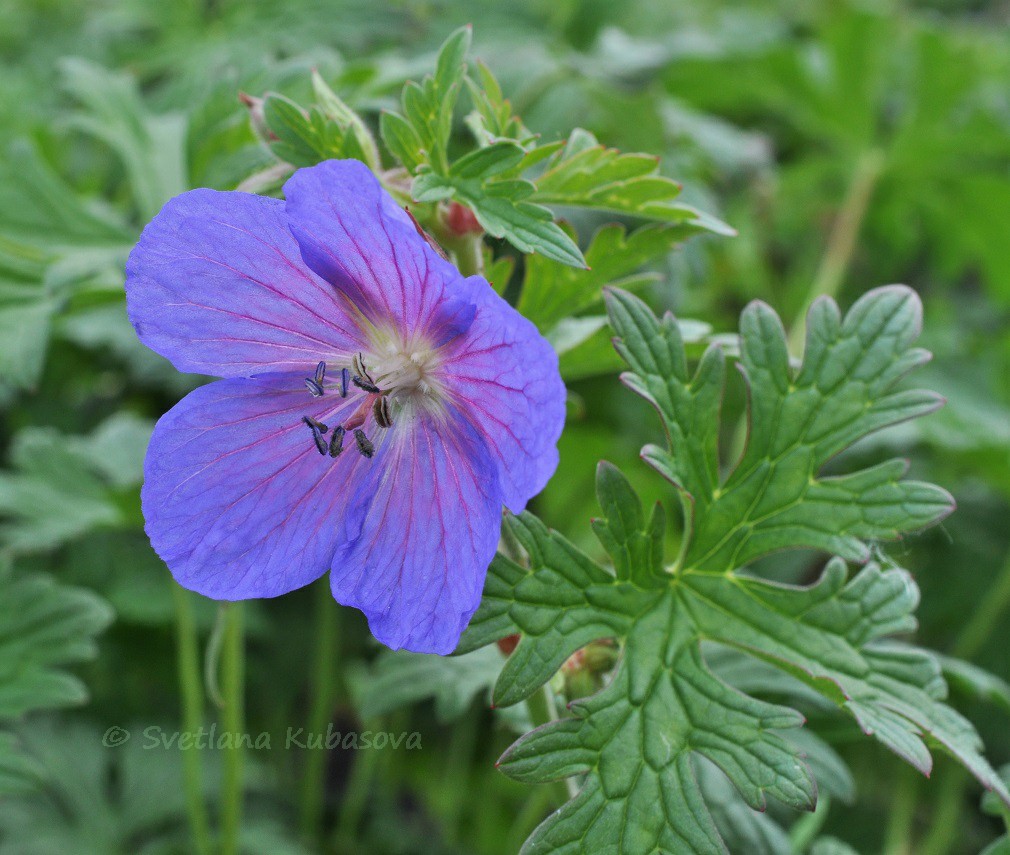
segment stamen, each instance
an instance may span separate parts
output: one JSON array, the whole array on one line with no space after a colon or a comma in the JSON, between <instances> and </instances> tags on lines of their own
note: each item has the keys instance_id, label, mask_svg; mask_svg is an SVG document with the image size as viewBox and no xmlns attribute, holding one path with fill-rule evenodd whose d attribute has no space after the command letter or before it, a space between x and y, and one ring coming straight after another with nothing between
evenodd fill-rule
<instances>
[{"instance_id":1,"label":"stamen","mask_svg":"<svg viewBox=\"0 0 1010 855\"><path fill-rule=\"evenodd\" d=\"M342 426L335 427L329 443L329 457L334 458L339 456L343 449L343 442L345 434L345 428Z\"/></svg>"},{"instance_id":2,"label":"stamen","mask_svg":"<svg viewBox=\"0 0 1010 855\"><path fill-rule=\"evenodd\" d=\"M392 426L392 419L391 408L388 399L385 396L376 398L373 404L372 411L377 425L382 428L388 428Z\"/></svg>"},{"instance_id":3,"label":"stamen","mask_svg":"<svg viewBox=\"0 0 1010 855\"><path fill-rule=\"evenodd\" d=\"M352 377L353 383L359 388L367 392L374 394L380 394L381 390L371 382L368 381L357 375Z\"/></svg>"},{"instance_id":4,"label":"stamen","mask_svg":"<svg viewBox=\"0 0 1010 855\"><path fill-rule=\"evenodd\" d=\"M363 354L359 352L352 358L352 367L357 375L361 378L374 385L374 381L365 366L363 359Z\"/></svg>"},{"instance_id":5,"label":"stamen","mask_svg":"<svg viewBox=\"0 0 1010 855\"><path fill-rule=\"evenodd\" d=\"M305 383L306 387L312 396L317 398L322 396L324 393L323 385L326 371L326 364L323 360L317 364L313 378L305 378Z\"/></svg>"},{"instance_id":6,"label":"stamen","mask_svg":"<svg viewBox=\"0 0 1010 855\"><path fill-rule=\"evenodd\" d=\"M302 421L310 427L315 445L320 454L325 456L327 452L327 445L323 435L328 429L327 426L308 416L303 416Z\"/></svg>"},{"instance_id":7,"label":"stamen","mask_svg":"<svg viewBox=\"0 0 1010 855\"><path fill-rule=\"evenodd\" d=\"M350 381L350 372L346 367L341 369L341 378L340 393L342 398L346 398L348 393L348 389Z\"/></svg>"},{"instance_id":8,"label":"stamen","mask_svg":"<svg viewBox=\"0 0 1010 855\"><path fill-rule=\"evenodd\" d=\"M325 434L329 429L327 425L309 416L303 416L302 419L304 423L317 430L322 434Z\"/></svg>"},{"instance_id":9,"label":"stamen","mask_svg":"<svg viewBox=\"0 0 1010 855\"><path fill-rule=\"evenodd\" d=\"M359 429L354 429L354 435L358 451L366 458L372 458L375 450L373 443L368 439L363 430Z\"/></svg>"}]
</instances>

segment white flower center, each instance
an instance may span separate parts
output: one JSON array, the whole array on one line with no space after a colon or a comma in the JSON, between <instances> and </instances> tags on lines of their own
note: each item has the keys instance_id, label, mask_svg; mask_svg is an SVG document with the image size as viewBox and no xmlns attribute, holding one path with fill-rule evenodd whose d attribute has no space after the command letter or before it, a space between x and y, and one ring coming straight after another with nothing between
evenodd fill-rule
<instances>
[{"instance_id":1,"label":"white flower center","mask_svg":"<svg viewBox=\"0 0 1010 855\"><path fill-rule=\"evenodd\" d=\"M364 357L366 367L374 383L396 404L409 411L415 408L431 409L437 405L442 393L437 370L441 363L441 358L437 351L424 341L404 342L398 335L377 336L371 353Z\"/></svg>"}]
</instances>

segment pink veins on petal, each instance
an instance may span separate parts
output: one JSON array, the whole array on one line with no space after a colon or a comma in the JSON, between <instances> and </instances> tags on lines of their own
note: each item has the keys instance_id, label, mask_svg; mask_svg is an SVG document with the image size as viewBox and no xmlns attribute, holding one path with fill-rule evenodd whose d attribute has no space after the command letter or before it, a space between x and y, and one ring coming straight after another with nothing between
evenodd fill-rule
<instances>
[{"instance_id":1,"label":"pink veins on petal","mask_svg":"<svg viewBox=\"0 0 1010 855\"><path fill-rule=\"evenodd\" d=\"M358 161L330 161L295 173L285 186L286 202L242 193L195 190L172 199L145 229L127 264L128 313L141 340L182 370L222 378L189 394L158 421L147 453L142 501L149 539L181 585L224 601L274 596L296 589L329 572L334 598L365 613L375 638L391 647L446 654L453 650L479 602L486 570L497 548L502 505L517 513L543 487L558 465L556 444L563 425L565 393L552 347L480 277L465 278L433 250L368 169Z\"/></svg>"}]
</instances>

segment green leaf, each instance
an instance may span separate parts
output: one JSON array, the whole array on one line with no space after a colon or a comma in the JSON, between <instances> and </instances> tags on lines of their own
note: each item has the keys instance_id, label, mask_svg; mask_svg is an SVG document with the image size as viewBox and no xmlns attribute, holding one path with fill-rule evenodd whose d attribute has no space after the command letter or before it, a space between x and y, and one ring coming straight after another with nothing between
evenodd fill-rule
<instances>
[{"instance_id":1,"label":"green leaf","mask_svg":"<svg viewBox=\"0 0 1010 855\"><path fill-rule=\"evenodd\" d=\"M45 771L38 762L23 753L20 749L20 743L15 735L0 731L0 796L8 796L20 793L28 793L37 789L40 780Z\"/></svg>"},{"instance_id":2,"label":"green leaf","mask_svg":"<svg viewBox=\"0 0 1010 855\"><path fill-rule=\"evenodd\" d=\"M791 368L781 321L767 305L755 302L746 309L741 320L741 365L749 387L749 432L745 454L724 482L718 483L716 412L725 377L723 352L714 346L705 353L695 375L690 378L678 327L669 316L660 323L639 299L613 291L608 305L615 330L622 339L617 348L632 370L623 378L629 387L657 407L670 440L668 450L650 445L642 452L648 462L682 491L692 528L680 560L681 566L716 572L733 570L778 549L804 546L821 549L850 560L865 561L871 556L867 541L893 538L936 521L953 509L950 494L931 485L901 480L908 464L894 460L846 476L818 477L823 465L858 439L883 427L927 414L942 405L942 398L926 390L894 391L901 377L930 358L926 351L911 346L921 326L921 304L912 290L894 285L869 292L854 305L843 321L834 302L821 298L810 308L804 364L797 373Z\"/></svg>"},{"instance_id":3,"label":"green leaf","mask_svg":"<svg viewBox=\"0 0 1010 855\"><path fill-rule=\"evenodd\" d=\"M730 852L752 855L789 855L792 851L788 835L783 828L766 813L751 810L740 798L729 781L716 766L708 762L698 763L698 782L706 804L710 806L713 821L722 839Z\"/></svg>"},{"instance_id":4,"label":"green leaf","mask_svg":"<svg viewBox=\"0 0 1010 855\"><path fill-rule=\"evenodd\" d=\"M398 114L386 111L380 115L380 135L389 152L410 172L414 173L425 160L424 154L422 150L423 143L420 137L409 122Z\"/></svg>"},{"instance_id":5,"label":"green leaf","mask_svg":"<svg viewBox=\"0 0 1010 855\"><path fill-rule=\"evenodd\" d=\"M979 700L986 700L999 706L1006 712L1010 712L1010 683L972 663L947 656L938 656L944 676L954 690Z\"/></svg>"},{"instance_id":6,"label":"green leaf","mask_svg":"<svg viewBox=\"0 0 1010 855\"><path fill-rule=\"evenodd\" d=\"M666 222L683 222L694 226L699 230L731 235L736 232L716 219L676 202L681 189L678 183L658 173L658 159L651 155L619 152L599 145L589 132L578 130L572 134L567 147L552 158L545 173L537 181L537 192L533 198L537 203L599 209Z\"/></svg>"},{"instance_id":7,"label":"green leaf","mask_svg":"<svg viewBox=\"0 0 1010 855\"><path fill-rule=\"evenodd\" d=\"M381 163L374 137L360 116L345 103L326 83L315 68L312 73L312 83L317 105L323 113L345 131L349 130L361 154L360 159L375 172L381 170Z\"/></svg>"},{"instance_id":8,"label":"green leaf","mask_svg":"<svg viewBox=\"0 0 1010 855\"><path fill-rule=\"evenodd\" d=\"M616 283L628 289L627 278L649 262L664 256L692 232L686 227L674 225L649 225L628 235L621 225L608 225L597 231L585 253L586 269L577 269L543 257L528 258L518 309L545 333L562 320L598 305L603 299L603 286ZM636 279L635 284L640 285L658 278L650 276Z\"/></svg>"},{"instance_id":9,"label":"green leaf","mask_svg":"<svg viewBox=\"0 0 1010 855\"><path fill-rule=\"evenodd\" d=\"M515 168L524 158L525 152L519 145L511 141L502 141L473 151L454 162L450 168L450 176L460 179L487 179Z\"/></svg>"},{"instance_id":10,"label":"green leaf","mask_svg":"<svg viewBox=\"0 0 1010 855\"><path fill-rule=\"evenodd\" d=\"M85 687L77 678L63 670L64 666L93 658L98 653L94 638L112 622L113 614L108 605L90 591L59 584L47 577L35 575L19 579L5 573L0 576L0 666L0 720L11 720L34 710L51 709L82 704L87 698Z\"/></svg>"},{"instance_id":11,"label":"green leaf","mask_svg":"<svg viewBox=\"0 0 1010 855\"><path fill-rule=\"evenodd\" d=\"M40 285L25 285L0 281L0 339L5 343L0 352L0 387L29 388L34 386L40 377L48 345L51 321L60 303Z\"/></svg>"},{"instance_id":12,"label":"green leaf","mask_svg":"<svg viewBox=\"0 0 1010 855\"><path fill-rule=\"evenodd\" d=\"M422 169L412 186L412 195L418 201L438 201L454 197L470 207L481 226L492 236L506 239L521 252L538 253L561 263L581 267L585 267L585 261L577 245L554 220L549 209L524 200L533 190L533 185L528 182L515 180L484 182L478 178L469 178L452 175L446 176Z\"/></svg>"},{"instance_id":13,"label":"green leaf","mask_svg":"<svg viewBox=\"0 0 1010 855\"><path fill-rule=\"evenodd\" d=\"M140 484L145 449L152 427L152 423L119 413L107 420L90 437L66 437L49 428L26 429L17 434L9 457L14 471L0 472L0 517L6 518L0 529L0 543L17 552L35 552L52 548L94 528L122 525L128 519L117 492Z\"/></svg>"},{"instance_id":14,"label":"green leaf","mask_svg":"<svg viewBox=\"0 0 1010 855\"><path fill-rule=\"evenodd\" d=\"M535 139L518 117L513 115L511 105L505 98L498 82L488 67L479 61L476 65L476 81L468 76L465 81L475 108L465 119L480 146L486 146L502 140L519 140L524 144Z\"/></svg>"},{"instance_id":15,"label":"green leaf","mask_svg":"<svg viewBox=\"0 0 1010 855\"><path fill-rule=\"evenodd\" d=\"M264 118L269 129L278 139L270 144L270 148L279 159L298 167L310 166L331 158L338 158L350 155L345 150L345 136L342 128L316 107L306 111L292 101L280 95L269 93L263 101Z\"/></svg>"},{"instance_id":16,"label":"green leaf","mask_svg":"<svg viewBox=\"0 0 1010 855\"><path fill-rule=\"evenodd\" d=\"M88 590L59 584L49 577L40 575L17 578L5 567L0 574L0 725L8 725L27 713L76 706L85 702L89 694L79 678L64 670L67 666L91 659L98 653L94 638L112 623L113 612L103 600ZM43 776L41 765L24 751L20 740L10 733L0 729L0 797L36 790Z\"/></svg>"},{"instance_id":17,"label":"green leaf","mask_svg":"<svg viewBox=\"0 0 1010 855\"><path fill-rule=\"evenodd\" d=\"M810 850L810 855L859 855L859 853L853 848L839 839L832 837L822 837L816 841Z\"/></svg>"},{"instance_id":18,"label":"green leaf","mask_svg":"<svg viewBox=\"0 0 1010 855\"><path fill-rule=\"evenodd\" d=\"M930 411L939 403L930 393L895 391L895 384L927 356L912 346L921 322L918 298L907 288L889 287L867 293L843 319L830 299L813 305L803 364L792 367L779 319L763 304L749 306L741 320L741 368L750 386L750 428L746 450L733 470L722 476L718 458L719 410L726 376L720 347L711 346L691 373L679 326L670 315L660 320L635 296L612 290L607 302L620 353L630 367L623 381L657 408L668 436L668 448L647 448L645 459L680 490L686 526L680 554L672 567L664 562L662 509L646 515L625 477L606 463L598 469L597 490L604 517L592 525L613 566L603 567L527 513L505 521L526 555L522 563L498 555L490 568L482 603L459 647L466 652L516 632L522 637L495 686L495 704L517 703L546 683L569 656L593 640L614 638L624 657L601 692L570 704L571 715L521 737L500 759L501 770L515 779L535 783L576 776L579 794L536 829L523 851L652 853L657 851L726 852L699 781L700 757L718 767L750 809L763 810L769 797L797 809L813 809L816 791L813 767L849 795L852 781L839 763L803 762L812 744L790 736L805 720L797 710L741 692L717 676L701 647L710 641L780 670L854 720L861 729L925 773L932 767L929 746L940 746L959 759L984 784L1010 804L1010 792L982 756L980 742L970 723L942 702L947 690L935 657L887 637L913 629L918 592L908 571L870 561L850 578L844 559L867 561L872 541L917 530L949 513L952 499L938 487L900 480L905 466L888 464L826 478L820 471L831 458L868 433ZM748 564L775 551L808 547L835 553L814 585L799 588L769 582L745 572Z\"/></svg>"},{"instance_id":19,"label":"green leaf","mask_svg":"<svg viewBox=\"0 0 1010 855\"><path fill-rule=\"evenodd\" d=\"M21 855L46 855L57 852L160 852L195 852L187 822L183 763L188 749L180 749L178 725L147 721L137 723L123 722L116 724L130 733L129 741L111 748L103 746L103 729L67 721L40 721L18 731L24 755L32 765L40 792L18 795L0 801L0 835L3 852ZM275 788L252 759L245 786L248 794L257 800L257 810L243 823L240 850L248 855L308 855L309 851L284 830ZM214 809L219 798L222 751L203 750L203 786L197 795ZM273 734L273 749L283 742L283 735ZM199 735L182 734L198 745ZM173 748L162 747L174 736ZM205 734L202 745L212 744Z\"/></svg>"},{"instance_id":20,"label":"green leaf","mask_svg":"<svg viewBox=\"0 0 1010 855\"><path fill-rule=\"evenodd\" d=\"M404 87L401 98L402 116L389 113L383 116L381 130L383 138L390 150L412 173L422 164L430 164L440 175L448 171L447 151L454 111L466 69L465 61L472 39L472 31L469 25L458 29L446 39L439 51L434 75L428 75L419 83L409 81Z\"/></svg>"},{"instance_id":21,"label":"green leaf","mask_svg":"<svg viewBox=\"0 0 1010 855\"><path fill-rule=\"evenodd\" d=\"M121 266L136 239L135 232L103 208L87 202L46 163L35 146L24 141L11 146L0 163L0 234L6 241L0 240L0 264L6 267L20 267L20 274L26 278L41 279L47 263L70 261L77 270L87 265L81 262L92 261L92 267ZM26 247L38 248L31 254Z\"/></svg>"},{"instance_id":22,"label":"green leaf","mask_svg":"<svg viewBox=\"0 0 1010 855\"><path fill-rule=\"evenodd\" d=\"M61 61L63 86L83 107L71 117L69 125L106 143L123 163L138 210L144 221L154 216L168 199L188 189L185 158L186 121L180 113L152 115L144 105L133 78L110 71L83 59L72 58Z\"/></svg>"},{"instance_id":23,"label":"green leaf","mask_svg":"<svg viewBox=\"0 0 1010 855\"><path fill-rule=\"evenodd\" d=\"M493 645L461 656L439 657L402 651L384 652L370 668L351 672L351 687L357 703L358 713L364 721L428 699L433 699L439 722L448 723L463 717L476 699L489 703L492 688L505 661L497 647ZM520 732L529 728L529 721L520 707L499 711L510 716L511 722Z\"/></svg>"}]
</instances>

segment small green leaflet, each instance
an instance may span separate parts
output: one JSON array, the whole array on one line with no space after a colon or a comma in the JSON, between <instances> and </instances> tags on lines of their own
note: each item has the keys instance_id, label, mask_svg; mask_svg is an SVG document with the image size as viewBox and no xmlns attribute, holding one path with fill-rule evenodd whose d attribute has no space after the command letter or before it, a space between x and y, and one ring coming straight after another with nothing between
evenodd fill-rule
<instances>
[{"instance_id":1,"label":"small green leaflet","mask_svg":"<svg viewBox=\"0 0 1010 855\"><path fill-rule=\"evenodd\" d=\"M769 796L796 809L813 809L817 792L813 772L786 734L804 723L798 711L743 694L718 678L702 654L702 642L714 642L782 670L855 719L861 729L925 773L932 767L929 745L944 747L1008 805L1010 793L982 755L980 741L970 723L943 702L947 690L937 660L926 652L887 638L913 629L918 590L906 570L869 561L872 541L894 538L936 522L952 509L951 496L935 486L903 480L904 463L887 463L845 475L821 476L821 467L852 443L877 429L930 412L940 401L928 391L894 391L899 380L929 356L912 346L921 324L921 305L912 290L895 286L868 292L843 318L834 302L824 298L811 307L804 363L791 366L782 325L769 307L755 302L741 317L741 367L750 387L750 425L746 450L729 475L719 476L719 409L725 381L725 356L712 345L691 374L679 326L669 314L660 321L637 297L614 289L606 300L619 351L630 369L621 379L654 405L662 418L669 445L646 448L642 456L681 492L686 529L677 561L668 567L663 554L665 519L661 505L647 516L626 478L607 462L598 469L597 494L605 516L592 524L614 567L605 569L526 512L506 522L527 556L522 563L498 555L490 569L483 601L459 648L464 653L516 632L522 637L495 686L496 705L516 704L547 682L570 654L599 637L618 639L624 656L604 690L570 705L571 716L538 728L517 741L499 761L501 770L518 781L541 782L576 776L579 794L535 830L523 852L726 853L699 780L697 755L718 767L750 809L764 810ZM815 585L783 586L747 574L746 565L769 553L802 546L834 553ZM851 577L845 561L868 562Z\"/></svg>"},{"instance_id":2,"label":"small green leaflet","mask_svg":"<svg viewBox=\"0 0 1010 855\"><path fill-rule=\"evenodd\" d=\"M426 76L420 83L409 81L404 87L401 98L402 115L390 112L383 114L380 123L380 133L387 147L412 173L421 163L431 163L440 173L448 170L447 148L452 129L452 120L459 93L466 71L465 59L472 40L472 29L468 26L457 30L448 37L439 50L434 74Z\"/></svg>"},{"instance_id":3,"label":"small green leaflet","mask_svg":"<svg viewBox=\"0 0 1010 855\"><path fill-rule=\"evenodd\" d=\"M715 218L701 213L692 207L677 203L681 188L677 182L658 173L658 159L650 154L624 153L601 146L593 135L577 128L569 139L567 146L550 160L546 172L536 180L537 191L532 200L541 204L594 208L666 222L684 222L695 226L697 230L733 235L735 231Z\"/></svg>"},{"instance_id":4,"label":"small green leaflet","mask_svg":"<svg viewBox=\"0 0 1010 855\"><path fill-rule=\"evenodd\" d=\"M69 58L60 63L64 88L81 106L70 118L70 126L105 143L123 163L141 220L146 221L155 215L167 200L188 189L185 158L186 118L180 113L150 114L144 104L135 81L131 77L114 73L100 66L81 59Z\"/></svg>"},{"instance_id":5,"label":"small green leaflet","mask_svg":"<svg viewBox=\"0 0 1010 855\"><path fill-rule=\"evenodd\" d=\"M604 285L615 285L629 290L657 279L655 274L634 275L643 265L664 256L694 231L679 225L649 224L629 234L621 225L608 225L597 231L584 255L589 269L577 269L536 255L527 260L522 292L517 309L545 334L561 321L602 303Z\"/></svg>"},{"instance_id":6,"label":"small green leaflet","mask_svg":"<svg viewBox=\"0 0 1010 855\"><path fill-rule=\"evenodd\" d=\"M0 723L7 724L31 711L60 708L82 704L87 698L87 691L79 679L63 670L64 666L92 658L96 653L95 637L111 623L114 614L105 602L89 591L56 583L50 578L37 575L17 579L5 568L0 573L0 669ZM10 733L0 729L0 795L31 788L39 777L35 764L21 751L17 741Z\"/></svg>"},{"instance_id":7,"label":"small green leaflet","mask_svg":"<svg viewBox=\"0 0 1010 855\"><path fill-rule=\"evenodd\" d=\"M120 526L133 521L129 512L136 500L132 495L141 481L144 453L153 425L134 416L120 413L110 417L89 436L65 436L50 428L26 428L17 435L10 452L11 471L0 472L0 547L15 553L31 553L53 548L95 528Z\"/></svg>"},{"instance_id":8,"label":"small green leaflet","mask_svg":"<svg viewBox=\"0 0 1010 855\"><path fill-rule=\"evenodd\" d=\"M430 202L454 198L470 207L483 228L491 235L506 239L523 252L538 253L561 263L584 268L586 263L576 243L554 220L551 211L544 206L526 201L536 190L534 183L514 177L500 177L504 174L511 175L524 159L526 153L516 142L506 141L473 151L453 163L446 173L437 172L427 165L421 166L412 187L412 195L417 201Z\"/></svg>"},{"instance_id":9,"label":"small green leaflet","mask_svg":"<svg viewBox=\"0 0 1010 855\"><path fill-rule=\"evenodd\" d=\"M360 118L327 86L317 72L313 74L313 85L318 105L306 111L289 99L274 93L268 93L263 102L264 119L269 130L277 138L270 142L271 151L281 160L296 167L311 166L328 159L351 158L361 160L374 170L379 168L378 153L371 135Z\"/></svg>"}]
</instances>

